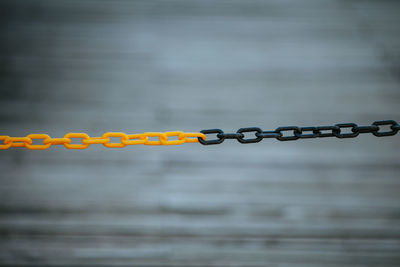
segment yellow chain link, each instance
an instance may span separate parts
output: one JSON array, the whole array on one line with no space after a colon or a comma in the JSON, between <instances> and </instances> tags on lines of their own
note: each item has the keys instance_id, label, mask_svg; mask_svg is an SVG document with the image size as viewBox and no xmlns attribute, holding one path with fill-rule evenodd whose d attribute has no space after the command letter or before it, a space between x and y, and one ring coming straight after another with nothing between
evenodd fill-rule
<instances>
[{"instance_id":1,"label":"yellow chain link","mask_svg":"<svg viewBox=\"0 0 400 267\"><path fill-rule=\"evenodd\" d=\"M85 133L68 133L62 138L52 138L46 134L30 134L25 137L20 137L0 136L0 149L8 149L11 147L25 147L32 150L44 150L53 145L63 145L67 148L72 149L86 149L92 144L102 144L106 147L113 148L120 148L125 147L128 145L180 145L186 143L198 143L198 136L206 141L206 135L199 132L187 133L179 131L174 131L170 132L148 132L140 134L126 134L122 132L106 132L100 137L91 137ZM82 139L80 144L71 144L71 138L75 138ZM110 143L110 137L116 137L120 138L120 142L114 143ZM43 144L33 145L33 139L42 139ZM169 140L169 137L177 137L177 140ZM149 140L150 137L155 137L159 140Z\"/></svg>"}]
</instances>

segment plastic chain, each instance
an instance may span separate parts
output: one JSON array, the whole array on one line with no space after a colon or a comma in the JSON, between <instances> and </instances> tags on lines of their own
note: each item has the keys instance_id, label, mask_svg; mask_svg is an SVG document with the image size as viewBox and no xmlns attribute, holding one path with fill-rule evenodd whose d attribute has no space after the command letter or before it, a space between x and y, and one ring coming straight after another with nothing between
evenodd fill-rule
<instances>
[{"instance_id":1,"label":"plastic chain","mask_svg":"<svg viewBox=\"0 0 400 267\"><path fill-rule=\"evenodd\" d=\"M301 139L319 138L328 137L335 137L343 139L356 137L361 134L370 133L377 137L392 136L397 134L400 130L400 125L394 120L374 121L371 125L363 126L359 126L354 123L343 123L327 126L311 126L307 127L289 126L279 127L272 131L264 131L257 127L253 127L241 128L234 133L226 133L220 129L211 129L203 130L199 132L187 133L179 131L163 132L147 132L140 134L127 134L120 132L109 132L105 133L100 137L91 137L84 133L68 133L62 138L52 138L46 134L30 134L25 137L18 137L0 136L0 149L8 149L11 147L24 147L34 150L42 150L47 149L52 145L63 145L67 148L72 149L85 149L94 144L102 144L106 147L113 148L122 148L128 145L180 145L186 143L200 143L204 145L211 145L220 144L226 139L235 139L242 144L257 143L264 139L274 138L280 141L291 141ZM80 144L71 144L71 138L75 138L82 139ZM43 144L33 145L33 139L42 139ZM110 143L110 137L120 138L119 142ZM216 138L207 139L206 135L216 135ZM178 139L169 140L173 135ZM156 138L156 140L149 140L149 137ZM386 127L386 130L381 128Z\"/></svg>"},{"instance_id":2,"label":"plastic chain","mask_svg":"<svg viewBox=\"0 0 400 267\"><path fill-rule=\"evenodd\" d=\"M30 134L25 137L20 137L0 136L0 149L8 149L12 147L25 147L32 150L44 150L53 145L63 145L69 149L86 149L92 144L102 144L106 147L111 148L122 148L131 145L180 145L186 143L199 143L198 138L202 138L202 140L206 140L206 135L199 132L187 133L179 131L173 131L171 132L148 132L140 134L126 134L122 132L109 132L105 133L100 137L91 137L85 133L68 133L62 138L52 138L46 134ZM120 142L116 143L110 143L110 137L116 137L120 138ZM33 145L33 139L42 139L43 144ZM72 144L72 138L82 139L80 144ZM169 140L169 137L174 137L174 136L178 138L175 140ZM158 140L149 140L149 137L158 138Z\"/></svg>"}]
</instances>

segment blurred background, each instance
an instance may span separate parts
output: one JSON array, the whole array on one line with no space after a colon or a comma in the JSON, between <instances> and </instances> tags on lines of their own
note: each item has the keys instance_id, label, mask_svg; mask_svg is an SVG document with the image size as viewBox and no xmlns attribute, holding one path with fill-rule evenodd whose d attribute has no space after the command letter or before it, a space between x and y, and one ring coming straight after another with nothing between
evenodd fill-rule
<instances>
[{"instance_id":1,"label":"blurred background","mask_svg":"<svg viewBox=\"0 0 400 267\"><path fill-rule=\"evenodd\" d=\"M262 1L125 1L64 0L0 1L0 135L24 136L30 133L46 133L53 137L61 137L68 132L85 132L92 136L99 136L108 131L131 133L177 130L192 131L215 128L230 132L242 127L258 126L265 130L288 125L308 126L352 122L366 126L376 120L391 119L400 121L400 2L356 0ZM285 142L266 140L257 144L242 145L230 139L217 146L194 144L170 147L135 146L115 150L95 144L85 150L68 150L60 145L44 151L33 151L21 148L0 151L0 264L19 266L124 266L379 266L400 266L400 137L377 138L371 135L362 135L355 139L331 138Z\"/></svg>"}]
</instances>

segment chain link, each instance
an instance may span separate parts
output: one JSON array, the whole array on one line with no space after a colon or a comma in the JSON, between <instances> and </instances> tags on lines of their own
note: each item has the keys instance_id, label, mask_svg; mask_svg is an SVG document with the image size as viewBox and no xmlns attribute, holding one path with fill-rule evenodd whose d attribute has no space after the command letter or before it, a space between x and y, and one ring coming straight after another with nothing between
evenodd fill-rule
<instances>
[{"instance_id":1,"label":"chain link","mask_svg":"<svg viewBox=\"0 0 400 267\"><path fill-rule=\"evenodd\" d=\"M329 126L317 126L307 127L287 126L278 128L273 131L264 131L257 127L240 128L236 133L226 133L220 129L211 129L199 131L205 135L216 134L216 138L212 139L203 139L202 137L198 137L199 142L204 145L220 144L226 139L236 139L241 143L257 143L266 138L274 138L280 141L289 141L301 139L332 137L343 138L353 138L358 136L359 134L370 133L377 137L390 136L397 134L400 130L400 126L396 121L390 120L386 120L382 121L376 121L370 125L366 126L359 126L354 123L342 123ZM389 126L390 130L383 131L380 126ZM245 137L245 133L249 135L254 135L254 138Z\"/></svg>"},{"instance_id":2,"label":"chain link","mask_svg":"<svg viewBox=\"0 0 400 267\"><path fill-rule=\"evenodd\" d=\"M352 138L356 137L360 134L371 133L375 136L380 137L396 135L400 130L400 126L395 120L384 120L382 121L376 121L367 126L359 126L354 123L342 123L329 126L315 126L309 127L287 126L277 128L272 131L264 131L257 127L240 128L236 133L226 133L220 129L211 129L203 130L199 132L187 133L179 131L165 132L148 132L140 134L126 134L122 132L109 132L105 133L100 137L91 137L85 133L68 133L62 138L52 138L46 134L30 134L25 137L20 137L0 136L0 149L8 149L12 147L24 147L34 150L42 150L47 149L53 145L63 145L67 148L72 149L85 149L94 144L101 144L106 147L113 148L122 148L131 145L180 145L186 143L200 143L204 145L221 144L226 139L235 139L241 143L257 143L265 139L274 138L280 141L289 141L303 139L331 137L344 138ZM42 144L34 145L33 142L34 138L42 140ZM72 144L73 138L81 139L80 143ZM112 137L121 139L118 142L110 142ZM383 126L389 127L389 130L382 130ZM207 135L216 135L212 138L207 138ZM175 137L175 140L169 140L170 137ZM156 140L150 140L150 138L156 138Z\"/></svg>"},{"instance_id":3,"label":"chain link","mask_svg":"<svg viewBox=\"0 0 400 267\"><path fill-rule=\"evenodd\" d=\"M48 148L53 145L63 145L67 148L72 149L85 149L94 144L102 144L106 147L111 148L122 148L131 145L178 145L186 143L198 143L200 137L200 140L206 140L206 135L198 132L188 133L177 131L171 132L148 132L140 134L127 134L120 132L109 132L105 133L100 137L91 137L85 133L68 133L62 138L52 138L46 134L30 134L25 137L20 137L0 136L0 149L8 149L12 147L25 147L32 150L43 150ZM33 139L42 139L43 144L33 145ZM111 142L110 138L114 137L120 138L120 142ZM81 139L80 143L76 144L72 144L72 139L76 139ZM151 137L157 137L159 140L150 140ZM176 137L176 140L169 140L170 137Z\"/></svg>"}]
</instances>

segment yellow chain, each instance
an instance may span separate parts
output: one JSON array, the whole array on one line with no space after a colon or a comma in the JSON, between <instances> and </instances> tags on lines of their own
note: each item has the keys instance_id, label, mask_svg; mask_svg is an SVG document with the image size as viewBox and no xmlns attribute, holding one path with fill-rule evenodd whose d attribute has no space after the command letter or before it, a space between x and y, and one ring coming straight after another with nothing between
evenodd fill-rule
<instances>
[{"instance_id":1,"label":"yellow chain","mask_svg":"<svg viewBox=\"0 0 400 267\"><path fill-rule=\"evenodd\" d=\"M32 150L42 150L47 149L52 145L63 145L67 148L72 149L86 149L92 144L102 144L106 147L113 148L121 148L130 145L137 145L141 144L146 145L178 145L186 143L198 143L198 136L206 141L206 135L198 132L191 133L187 133L179 131L174 131L172 132L148 132L140 134L126 134L122 132L109 132L105 133L100 137L91 137L85 133L68 133L62 138L52 138L46 134L30 134L25 137L18 137L0 136L0 141L3 141L3 144L0 144L0 149L8 149L11 147L25 147ZM78 138L82 139L81 144L71 144L71 138ZM110 143L110 137L120 137L120 143ZM43 139L43 144L37 145L33 145L32 139ZM177 140L169 140L169 138L174 136L178 137ZM159 140L149 140L149 137L157 137Z\"/></svg>"}]
</instances>

